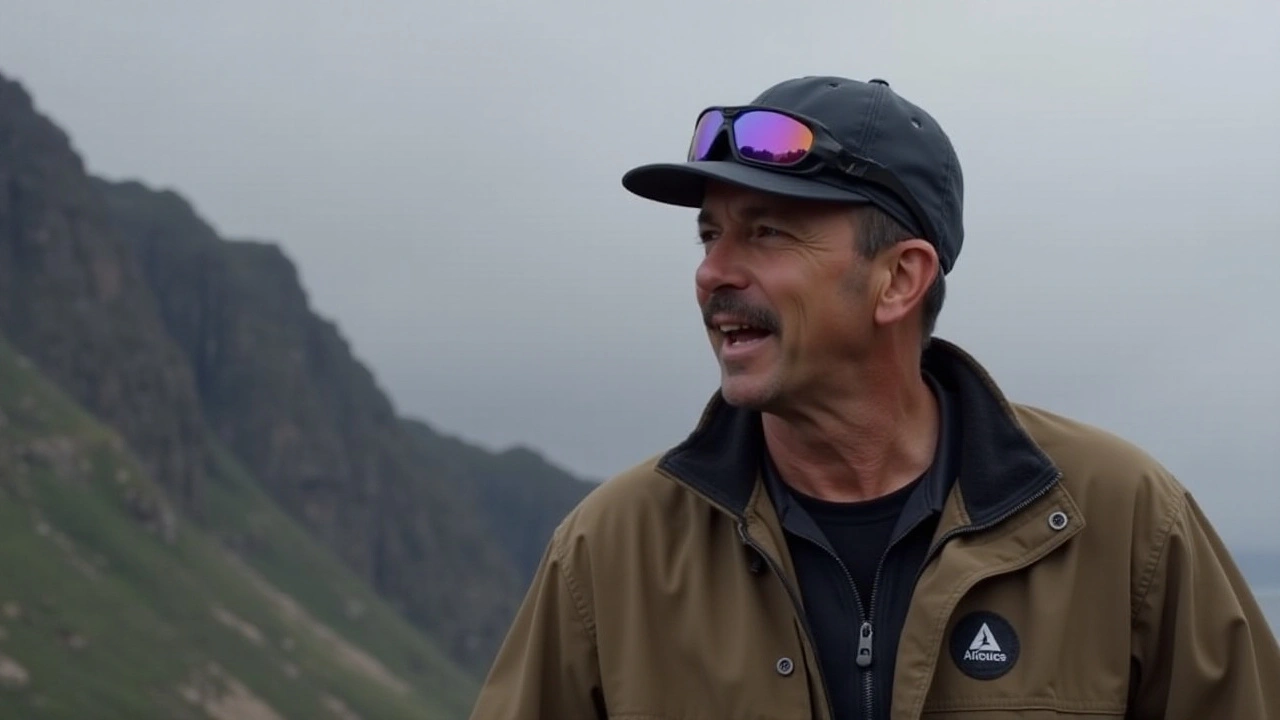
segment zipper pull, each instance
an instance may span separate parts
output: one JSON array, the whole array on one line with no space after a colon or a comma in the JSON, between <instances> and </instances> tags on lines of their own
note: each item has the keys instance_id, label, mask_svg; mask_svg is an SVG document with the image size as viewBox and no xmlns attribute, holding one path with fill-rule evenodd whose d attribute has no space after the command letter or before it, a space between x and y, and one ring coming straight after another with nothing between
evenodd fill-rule
<instances>
[{"instance_id":1,"label":"zipper pull","mask_svg":"<svg viewBox=\"0 0 1280 720\"><path fill-rule=\"evenodd\" d=\"M871 665L872 659L872 650L873 630L872 626L869 622L865 622L860 626L859 635L859 640L857 648L856 663L859 667L865 668Z\"/></svg>"}]
</instances>

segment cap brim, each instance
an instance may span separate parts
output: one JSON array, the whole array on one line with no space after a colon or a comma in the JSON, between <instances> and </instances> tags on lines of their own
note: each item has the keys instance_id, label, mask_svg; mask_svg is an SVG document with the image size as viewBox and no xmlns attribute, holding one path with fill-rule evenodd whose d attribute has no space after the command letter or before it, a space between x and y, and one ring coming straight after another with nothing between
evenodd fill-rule
<instances>
[{"instance_id":1,"label":"cap brim","mask_svg":"<svg viewBox=\"0 0 1280 720\"><path fill-rule=\"evenodd\" d=\"M713 180L748 189L793 198L820 201L859 203L873 202L869 196L848 189L835 187L810 178L767 170L730 161L693 161L684 163L665 163L644 165L633 169L623 175L622 184L629 191L643 198L666 204L695 208L701 206L707 181Z\"/></svg>"}]
</instances>

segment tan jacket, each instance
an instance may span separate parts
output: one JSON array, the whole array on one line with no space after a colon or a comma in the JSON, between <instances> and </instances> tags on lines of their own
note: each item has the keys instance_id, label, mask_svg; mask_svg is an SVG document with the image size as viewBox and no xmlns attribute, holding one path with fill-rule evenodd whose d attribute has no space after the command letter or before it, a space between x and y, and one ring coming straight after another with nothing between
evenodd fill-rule
<instances>
[{"instance_id":1,"label":"tan jacket","mask_svg":"<svg viewBox=\"0 0 1280 720\"><path fill-rule=\"evenodd\" d=\"M1118 437L1042 410L1008 403L976 361L939 339L925 357L931 371L959 393L965 412L962 466L941 517L930 559L919 578L896 656L891 717L966 720L1142 718L1176 720L1280 720L1280 646L1227 551L1185 489L1151 457ZM782 530L754 466L743 464L755 419L715 398L686 443L605 483L585 499L560 525L474 708L473 720L612 718L622 720L830 719L823 682L803 624L802 606Z\"/></svg>"}]
</instances>

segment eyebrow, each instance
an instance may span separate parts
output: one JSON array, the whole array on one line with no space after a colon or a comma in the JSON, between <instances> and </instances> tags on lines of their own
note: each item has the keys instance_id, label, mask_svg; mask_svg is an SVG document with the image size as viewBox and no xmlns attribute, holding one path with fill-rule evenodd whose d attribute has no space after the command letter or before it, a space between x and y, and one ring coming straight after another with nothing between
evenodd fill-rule
<instances>
[{"instance_id":1,"label":"eyebrow","mask_svg":"<svg viewBox=\"0 0 1280 720\"><path fill-rule=\"evenodd\" d=\"M758 220L763 217L775 217L781 220L792 220L791 216L775 207L761 204L745 206L737 215L739 220L743 222L750 222ZM697 220L698 225L712 225L717 224L711 212L704 208L698 213Z\"/></svg>"}]
</instances>

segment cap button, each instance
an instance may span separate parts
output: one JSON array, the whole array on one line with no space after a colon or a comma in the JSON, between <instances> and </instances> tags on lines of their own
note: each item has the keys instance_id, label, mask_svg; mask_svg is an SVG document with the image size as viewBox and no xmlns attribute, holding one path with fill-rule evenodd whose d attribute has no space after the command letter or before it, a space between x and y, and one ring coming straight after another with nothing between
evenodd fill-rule
<instances>
[{"instance_id":1,"label":"cap button","mask_svg":"<svg viewBox=\"0 0 1280 720\"><path fill-rule=\"evenodd\" d=\"M871 83L887 86L885 87L889 86L889 83L883 79L875 78L868 81Z\"/></svg>"}]
</instances>

